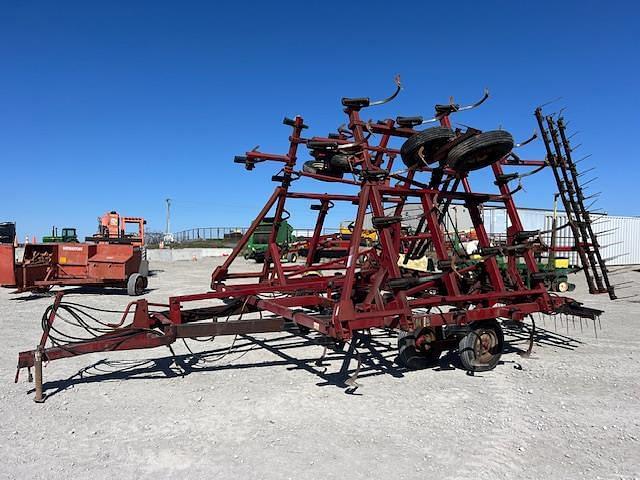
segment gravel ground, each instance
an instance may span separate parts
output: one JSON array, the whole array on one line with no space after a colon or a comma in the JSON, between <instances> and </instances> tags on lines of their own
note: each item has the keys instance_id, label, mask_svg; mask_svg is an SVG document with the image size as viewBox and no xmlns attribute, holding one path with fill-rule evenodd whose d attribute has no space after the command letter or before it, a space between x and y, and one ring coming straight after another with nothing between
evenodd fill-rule
<instances>
[{"instance_id":1,"label":"gravel ground","mask_svg":"<svg viewBox=\"0 0 640 480\"><path fill-rule=\"evenodd\" d=\"M637 328L640 304L629 299L610 302L603 296L587 296L580 277L574 297L606 312L596 339L592 323L563 323L547 318L540 331L532 357L525 359L516 353L527 346L524 337L511 334L503 361L494 371L470 376L456 367L454 355L444 356L438 368L410 373L394 365L395 339L379 331L370 340L377 349L360 348L363 365L356 392L345 391L344 354L332 352L319 367L316 362L323 350L314 336L302 337L290 333L262 334L238 338L230 351L231 337L210 343L188 342L191 350L202 353L194 358L181 342L175 344L175 362L167 348L142 351L99 353L53 362L44 369L47 402L35 405L24 371L19 384L12 383L18 351L33 348L40 337L40 315L53 298L11 294L7 289L0 290L1 325L4 337L0 347L0 366L5 380L0 389L0 477L16 479L57 478L125 479L204 478L312 479L355 478L627 479L640 477L640 343ZM169 295L206 291L211 270L220 260L210 259L198 262L155 263L147 298L163 302ZM102 295L97 291L70 289L67 300L104 308L122 308L130 298L115 290ZM632 272L620 276L634 284L624 294L640 293L640 273ZM353 373L356 361L347 366Z\"/></svg>"}]
</instances>

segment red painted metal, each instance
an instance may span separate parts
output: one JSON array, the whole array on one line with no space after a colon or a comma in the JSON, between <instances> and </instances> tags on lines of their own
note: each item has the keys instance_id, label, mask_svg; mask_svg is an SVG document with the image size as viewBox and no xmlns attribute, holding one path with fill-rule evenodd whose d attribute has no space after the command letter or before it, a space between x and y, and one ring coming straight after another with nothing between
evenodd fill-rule
<instances>
[{"instance_id":1,"label":"red painted metal","mask_svg":"<svg viewBox=\"0 0 640 480\"><path fill-rule=\"evenodd\" d=\"M114 212L110 212L99 218L99 230L97 234L88 238L89 242L83 243L33 243L25 245L22 261L16 261L13 248L1 248L0 253L0 286L16 288L16 292L35 291L45 291L54 286L79 286L88 285L126 288L130 276L141 271L143 259L144 219L136 217L123 217ZM126 224L135 224L138 230L132 234L126 233Z\"/></svg>"},{"instance_id":2,"label":"red painted metal","mask_svg":"<svg viewBox=\"0 0 640 480\"><path fill-rule=\"evenodd\" d=\"M168 310L150 313L146 300L137 300L133 323L121 324L111 333L84 341L42 350L45 360L103 350L150 347L169 344L179 337L270 331L284 327L284 323L273 322L273 317L248 321L241 316L255 312L267 312L340 341L347 341L359 330L380 327L409 331L427 327L454 334L479 321L499 318L522 322L529 315L537 312L549 314L560 312L589 316L597 315L598 311L585 309L570 298L550 295L539 280L529 288L513 262L523 258L530 276L539 273L533 254L533 244L516 244L515 237L522 229L511 191L500 179L503 166L543 166L545 161L514 161L506 157L491 166L500 192L480 193L472 191L467 172L452 170L443 163L402 172L391 171L399 149L388 147L392 138L406 139L419 132L388 119L377 122L363 122L359 114L365 103L346 102L347 128L336 134L320 137L302 138L303 117L284 120L292 129L287 153L283 155L251 151L235 160L252 170L256 163L271 161L284 165L273 179L277 184L273 193L225 262L214 270L211 277L211 292L171 297ZM510 268L503 274L493 253L485 254L481 261L471 262L457 257L443 225L443 211L454 201L469 209L481 250L491 251L492 246L483 224L480 209L485 202L499 202L505 205L511 224L508 246L520 248L507 251ZM311 201L317 213L317 221L305 261L292 265L281 263L282 255L275 241L276 231L286 212L286 203L293 200ZM292 192L292 185L302 176L320 183L319 192L341 180L341 176L300 172L297 165L300 146L321 159L323 145L348 157L353 179L340 183L355 190L351 193ZM317 261L317 254L327 239L321 233L327 214L336 201L351 204L356 208L350 239L341 245L345 256L327 261ZM229 271L254 231L267 215L273 218L272 239L260 272ZM440 270L420 276L406 270L399 261L399 254L425 241L431 245ZM392 216L401 216L409 198L422 205L425 231L408 234ZM377 244L370 248L361 246L361 234L368 214L379 221ZM471 128L465 133L456 132L456 139L436 153L436 158L445 159L448 148L480 132ZM34 355L33 351L20 353L18 368L33 366ZM451 128L449 112L437 114L441 126ZM419 175L432 175L429 184L417 181ZM217 318L240 317L219 326ZM246 279L247 283L229 283L233 279ZM187 308L191 302L199 302L198 308ZM219 305L223 299L231 305Z\"/></svg>"},{"instance_id":3,"label":"red painted metal","mask_svg":"<svg viewBox=\"0 0 640 480\"><path fill-rule=\"evenodd\" d=\"M15 260L15 248L13 244L0 244L0 285L15 285L16 282L14 266Z\"/></svg>"}]
</instances>

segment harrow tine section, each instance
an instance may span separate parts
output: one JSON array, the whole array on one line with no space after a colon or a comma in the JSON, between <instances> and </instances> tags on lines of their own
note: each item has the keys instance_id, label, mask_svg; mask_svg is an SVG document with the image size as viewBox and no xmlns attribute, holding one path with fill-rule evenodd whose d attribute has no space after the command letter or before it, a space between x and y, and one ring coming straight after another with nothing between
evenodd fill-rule
<instances>
[{"instance_id":1,"label":"harrow tine section","mask_svg":"<svg viewBox=\"0 0 640 480\"><path fill-rule=\"evenodd\" d=\"M576 165L577 165L583 161L591 157L592 155L593 154L588 154L578 160L573 163Z\"/></svg>"},{"instance_id":2,"label":"harrow tine section","mask_svg":"<svg viewBox=\"0 0 640 480\"><path fill-rule=\"evenodd\" d=\"M602 192L597 192L583 197L583 200L588 200L592 198L595 198L600 196Z\"/></svg>"},{"instance_id":3,"label":"harrow tine section","mask_svg":"<svg viewBox=\"0 0 640 480\"><path fill-rule=\"evenodd\" d=\"M591 167L587 169L579 173L578 172L578 177L581 177L590 172L596 170L596 167Z\"/></svg>"},{"instance_id":4,"label":"harrow tine section","mask_svg":"<svg viewBox=\"0 0 640 480\"><path fill-rule=\"evenodd\" d=\"M582 187L583 189L588 185L595 181L596 180L600 178L598 177L594 177L581 185L581 189Z\"/></svg>"}]
</instances>

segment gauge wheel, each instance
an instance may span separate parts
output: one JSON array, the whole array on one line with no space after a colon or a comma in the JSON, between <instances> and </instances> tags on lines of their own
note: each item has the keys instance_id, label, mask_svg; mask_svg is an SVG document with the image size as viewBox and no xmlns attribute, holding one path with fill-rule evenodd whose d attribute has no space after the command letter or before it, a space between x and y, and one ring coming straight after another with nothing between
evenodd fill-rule
<instances>
[{"instance_id":1,"label":"gauge wheel","mask_svg":"<svg viewBox=\"0 0 640 480\"><path fill-rule=\"evenodd\" d=\"M400 331L398 335L398 363L411 370L415 370L427 368L436 364L440 357L442 350L437 344L437 336L435 331L430 328L420 328L412 332Z\"/></svg>"},{"instance_id":2,"label":"gauge wheel","mask_svg":"<svg viewBox=\"0 0 640 480\"><path fill-rule=\"evenodd\" d=\"M407 139L401 147L401 157L406 166L410 168L417 168L433 162L432 158L435 153L455 137L454 133L451 129L443 127L433 127L417 133Z\"/></svg>"},{"instance_id":3,"label":"gauge wheel","mask_svg":"<svg viewBox=\"0 0 640 480\"><path fill-rule=\"evenodd\" d=\"M459 353L460 359L465 369L471 372L478 372L492 370L499 362L504 346L504 337L502 329L499 323L495 320L475 322L470 325L470 331L459 341Z\"/></svg>"},{"instance_id":4,"label":"gauge wheel","mask_svg":"<svg viewBox=\"0 0 640 480\"><path fill-rule=\"evenodd\" d=\"M476 170L490 165L498 161L508 154L514 148L514 140L510 133L502 130L497 130L480 133L461 142L450 150L447 157L447 163L449 167L459 172L466 172Z\"/></svg>"}]
</instances>

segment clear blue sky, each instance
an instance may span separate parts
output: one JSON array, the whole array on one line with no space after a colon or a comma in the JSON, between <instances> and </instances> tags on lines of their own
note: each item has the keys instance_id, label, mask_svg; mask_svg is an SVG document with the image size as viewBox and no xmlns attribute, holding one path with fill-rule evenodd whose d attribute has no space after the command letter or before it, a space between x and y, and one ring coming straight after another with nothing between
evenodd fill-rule
<instances>
[{"instance_id":1,"label":"clear blue sky","mask_svg":"<svg viewBox=\"0 0 640 480\"><path fill-rule=\"evenodd\" d=\"M78 226L82 235L94 232L96 216L109 209L147 218L152 230L163 230L165 197L174 198L174 231L197 226L247 225L274 186L269 180L276 166L261 164L252 173L231 162L234 156L259 144L264 151L284 151L289 130L280 123L284 115L302 114L314 134L323 134L345 121L339 106L340 96L385 96L392 88L393 74L401 73L405 89L395 103L363 113L367 119L431 113L433 104L446 102L451 94L461 103L476 100L487 86L493 96L481 109L457 116L457 121L484 129L503 127L522 140L534 130L534 106L559 96L564 97L550 109L565 107L571 128L579 130L580 152L594 154L585 164L598 167L597 190L604 191L601 205L611 214L640 215L639 101L638 2L414 2L271 2L59 1L1 0L0 5L0 143L1 173L0 221L16 220L20 235L45 235L52 224ZM531 207L550 207L553 188L551 174L543 173L527 182L518 204ZM296 227L312 225L308 208L292 208ZM539 141L522 153L529 157L541 156L543 148ZM332 215L333 224L349 214L345 209ZM487 179L478 178L475 185L484 186Z\"/></svg>"}]
</instances>

